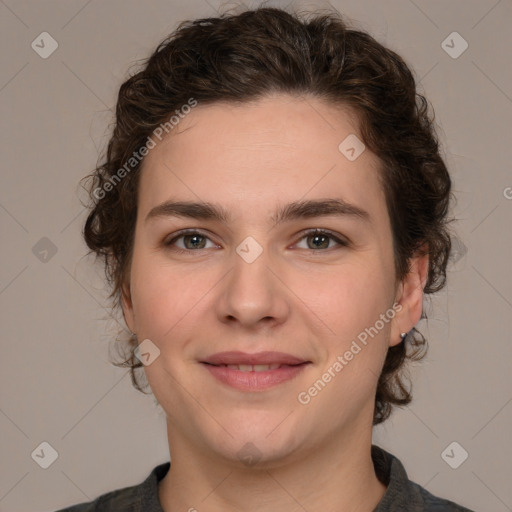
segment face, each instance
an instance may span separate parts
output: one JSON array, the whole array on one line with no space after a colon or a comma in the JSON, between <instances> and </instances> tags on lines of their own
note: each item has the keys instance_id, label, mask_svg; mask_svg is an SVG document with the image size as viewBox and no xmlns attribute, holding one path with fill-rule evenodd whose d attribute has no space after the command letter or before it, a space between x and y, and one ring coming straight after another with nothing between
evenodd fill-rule
<instances>
[{"instance_id":1,"label":"face","mask_svg":"<svg viewBox=\"0 0 512 512\"><path fill-rule=\"evenodd\" d=\"M141 343L148 338L161 354L144 368L153 393L167 414L170 443L184 442L198 451L236 463L251 450L269 464L279 464L327 446L335 439L349 440L371 427L377 381L389 346L400 342L400 332L409 330L419 320L421 299L416 278L397 283L394 269L392 233L383 190L379 181L379 160L367 149L351 161L338 147L349 135L359 135L356 119L347 109L335 108L319 99L272 96L243 106L223 104L196 107L145 157L138 193L138 208L132 264L123 304L126 321ZM211 209L176 207L175 203L208 203Z\"/></svg>"}]
</instances>

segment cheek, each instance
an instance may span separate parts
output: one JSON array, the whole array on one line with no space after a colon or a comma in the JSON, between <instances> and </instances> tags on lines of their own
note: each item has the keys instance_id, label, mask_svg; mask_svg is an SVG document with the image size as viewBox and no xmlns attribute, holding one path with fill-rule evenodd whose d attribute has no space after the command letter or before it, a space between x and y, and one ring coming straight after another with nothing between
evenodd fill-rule
<instances>
[{"instance_id":1,"label":"cheek","mask_svg":"<svg viewBox=\"0 0 512 512\"><path fill-rule=\"evenodd\" d=\"M134 312L140 331L145 337L154 338L159 338L175 324L179 317L179 312L187 302L186 295L187 290L186 279L181 275L155 263L152 258L142 255L134 258L132 266L132 283L131 287Z\"/></svg>"},{"instance_id":2,"label":"cheek","mask_svg":"<svg viewBox=\"0 0 512 512\"><path fill-rule=\"evenodd\" d=\"M342 410L348 411L354 406L353 414L357 413L360 402L367 400L373 395L377 379L380 373L387 350L391 315L386 316L387 323L381 320L381 315L386 313L392 305L389 301L392 291L393 275L388 273L377 259L372 263L369 258L364 264L356 263L349 265L325 278L322 283L329 288L330 292L321 294L318 288L314 294L323 301L317 310L325 313L322 319L335 334L330 333L321 340L325 349L325 357L322 372L327 380L331 377L324 372L330 372L336 376L328 386L330 390L323 396L318 405L325 402L326 408L332 399L339 403Z\"/></svg>"},{"instance_id":3,"label":"cheek","mask_svg":"<svg viewBox=\"0 0 512 512\"><path fill-rule=\"evenodd\" d=\"M372 266L368 260L365 264L353 264L322 278L321 284L318 280L313 295L322 301L313 310L318 312L323 321L335 334L331 332L317 341L325 347L325 356L315 378L309 383L311 387L301 390L307 393L312 392L312 403L332 419L334 424L338 421L345 421L347 417L354 417L361 413L361 404L365 403L369 408L373 407L373 399L376 385L388 347L387 341L392 315L388 315L385 322L381 320L381 315L386 315L392 305L389 301L393 277L384 272L378 262ZM329 293L321 293L320 284L328 288Z\"/></svg>"},{"instance_id":4,"label":"cheek","mask_svg":"<svg viewBox=\"0 0 512 512\"><path fill-rule=\"evenodd\" d=\"M312 301L320 301L314 309L325 313L326 321L334 332L341 335L343 339L356 336L358 332L371 325L378 319L380 314L385 312L388 307L392 289L392 281L387 273L378 263L372 265L370 261L363 261L345 266L336 271L321 277L310 294Z\"/></svg>"},{"instance_id":5,"label":"cheek","mask_svg":"<svg viewBox=\"0 0 512 512\"><path fill-rule=\"evenodd\" d=\"M200 316L207 302L205 295L209 290L213 288L218 278L213 272L186 269L185 265L177 266L164 262L162 258L149 254L144 254L141 250L141 255L135 257L132 266L132 296L134 311L138 328L143 336L168 349L178 348L178 339L186 338L189 330L197 330L201 320ZM173 343L165 343L172 338Z\"/></svg>"}]
</instances>

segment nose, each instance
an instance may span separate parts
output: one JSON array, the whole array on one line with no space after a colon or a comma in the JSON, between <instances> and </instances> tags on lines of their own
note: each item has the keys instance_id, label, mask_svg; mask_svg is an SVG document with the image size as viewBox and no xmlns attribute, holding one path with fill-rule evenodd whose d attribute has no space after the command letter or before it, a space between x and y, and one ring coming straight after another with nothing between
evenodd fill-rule
<instances>
[{"instance_id":1,"label":"nose","mask_svg":"<svg viewBox=\"0 0 512 512\"><path fill-rule=\"evenodd\" d=\"M216 307L219 320L224 323L230 323L249 330L264 329L284 323L290 312L290 293L284 284L276 261L273 261L268 252L260 245L255 245L250 239L247 244L242 243L233 255L232 262L232 269L221 283L219 291L219 299Z\"/></svg>"}]
</instances>

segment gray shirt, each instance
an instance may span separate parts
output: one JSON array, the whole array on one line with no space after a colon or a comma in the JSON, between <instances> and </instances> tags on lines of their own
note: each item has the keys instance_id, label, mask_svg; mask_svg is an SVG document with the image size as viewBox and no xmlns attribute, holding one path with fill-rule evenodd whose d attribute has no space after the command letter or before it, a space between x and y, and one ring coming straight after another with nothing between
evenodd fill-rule
<instances>
[{"instance_id":1,"label":"gray shirt","mask_svg":"<svg viewBox=\"0 0 512 512\"><path fill-rule=\"evenodd\" d=\"M372 445L371 454L377 476L381 482L387 486L385 494L373 512L474 512L469 509L447 500L435 496L419 485L409 480L404 467L399 459L376 445ZM93 501L72 506L55 512L164 512L158 498L158 484L167 473L170 467L170 461L155 467L144 481L138 485L122 488L102 495Z\"/></svg>"}]
</instances>

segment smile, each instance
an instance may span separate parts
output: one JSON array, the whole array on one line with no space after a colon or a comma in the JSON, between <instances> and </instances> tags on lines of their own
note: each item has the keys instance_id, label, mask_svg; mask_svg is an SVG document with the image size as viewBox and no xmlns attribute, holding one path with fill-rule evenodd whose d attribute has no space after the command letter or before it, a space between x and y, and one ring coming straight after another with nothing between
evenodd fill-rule
<instances>
[{"instance_id":1,"label":"smile","mask_svg":"<svg viewBox=\"0 0 512 512\"><path fill-rule=\"evenodd\" d=\"M225 366L230 369L235 370L246 372L254 371L255 372L260 372L265 371L279 369L283 365L277 364L271 364L267 365L263 364L253 365L239 364L241 365L228 364L230 365L218 365L221 366Z\"/></svg>"},{"instance_id":2,"label":"smile","mask_svg":"<svg viewBox=\"0 0 512 512\"><path fill-rule=\"evenodd\" d=\"M203 365L215 379L228 386L244 391L262 391L284 383L291 380L305 370L309 363L306 362L292 365L272 364L260 364L254 365L242 364L216 365L205 363Z\"/></svg>"}]
</instances>

